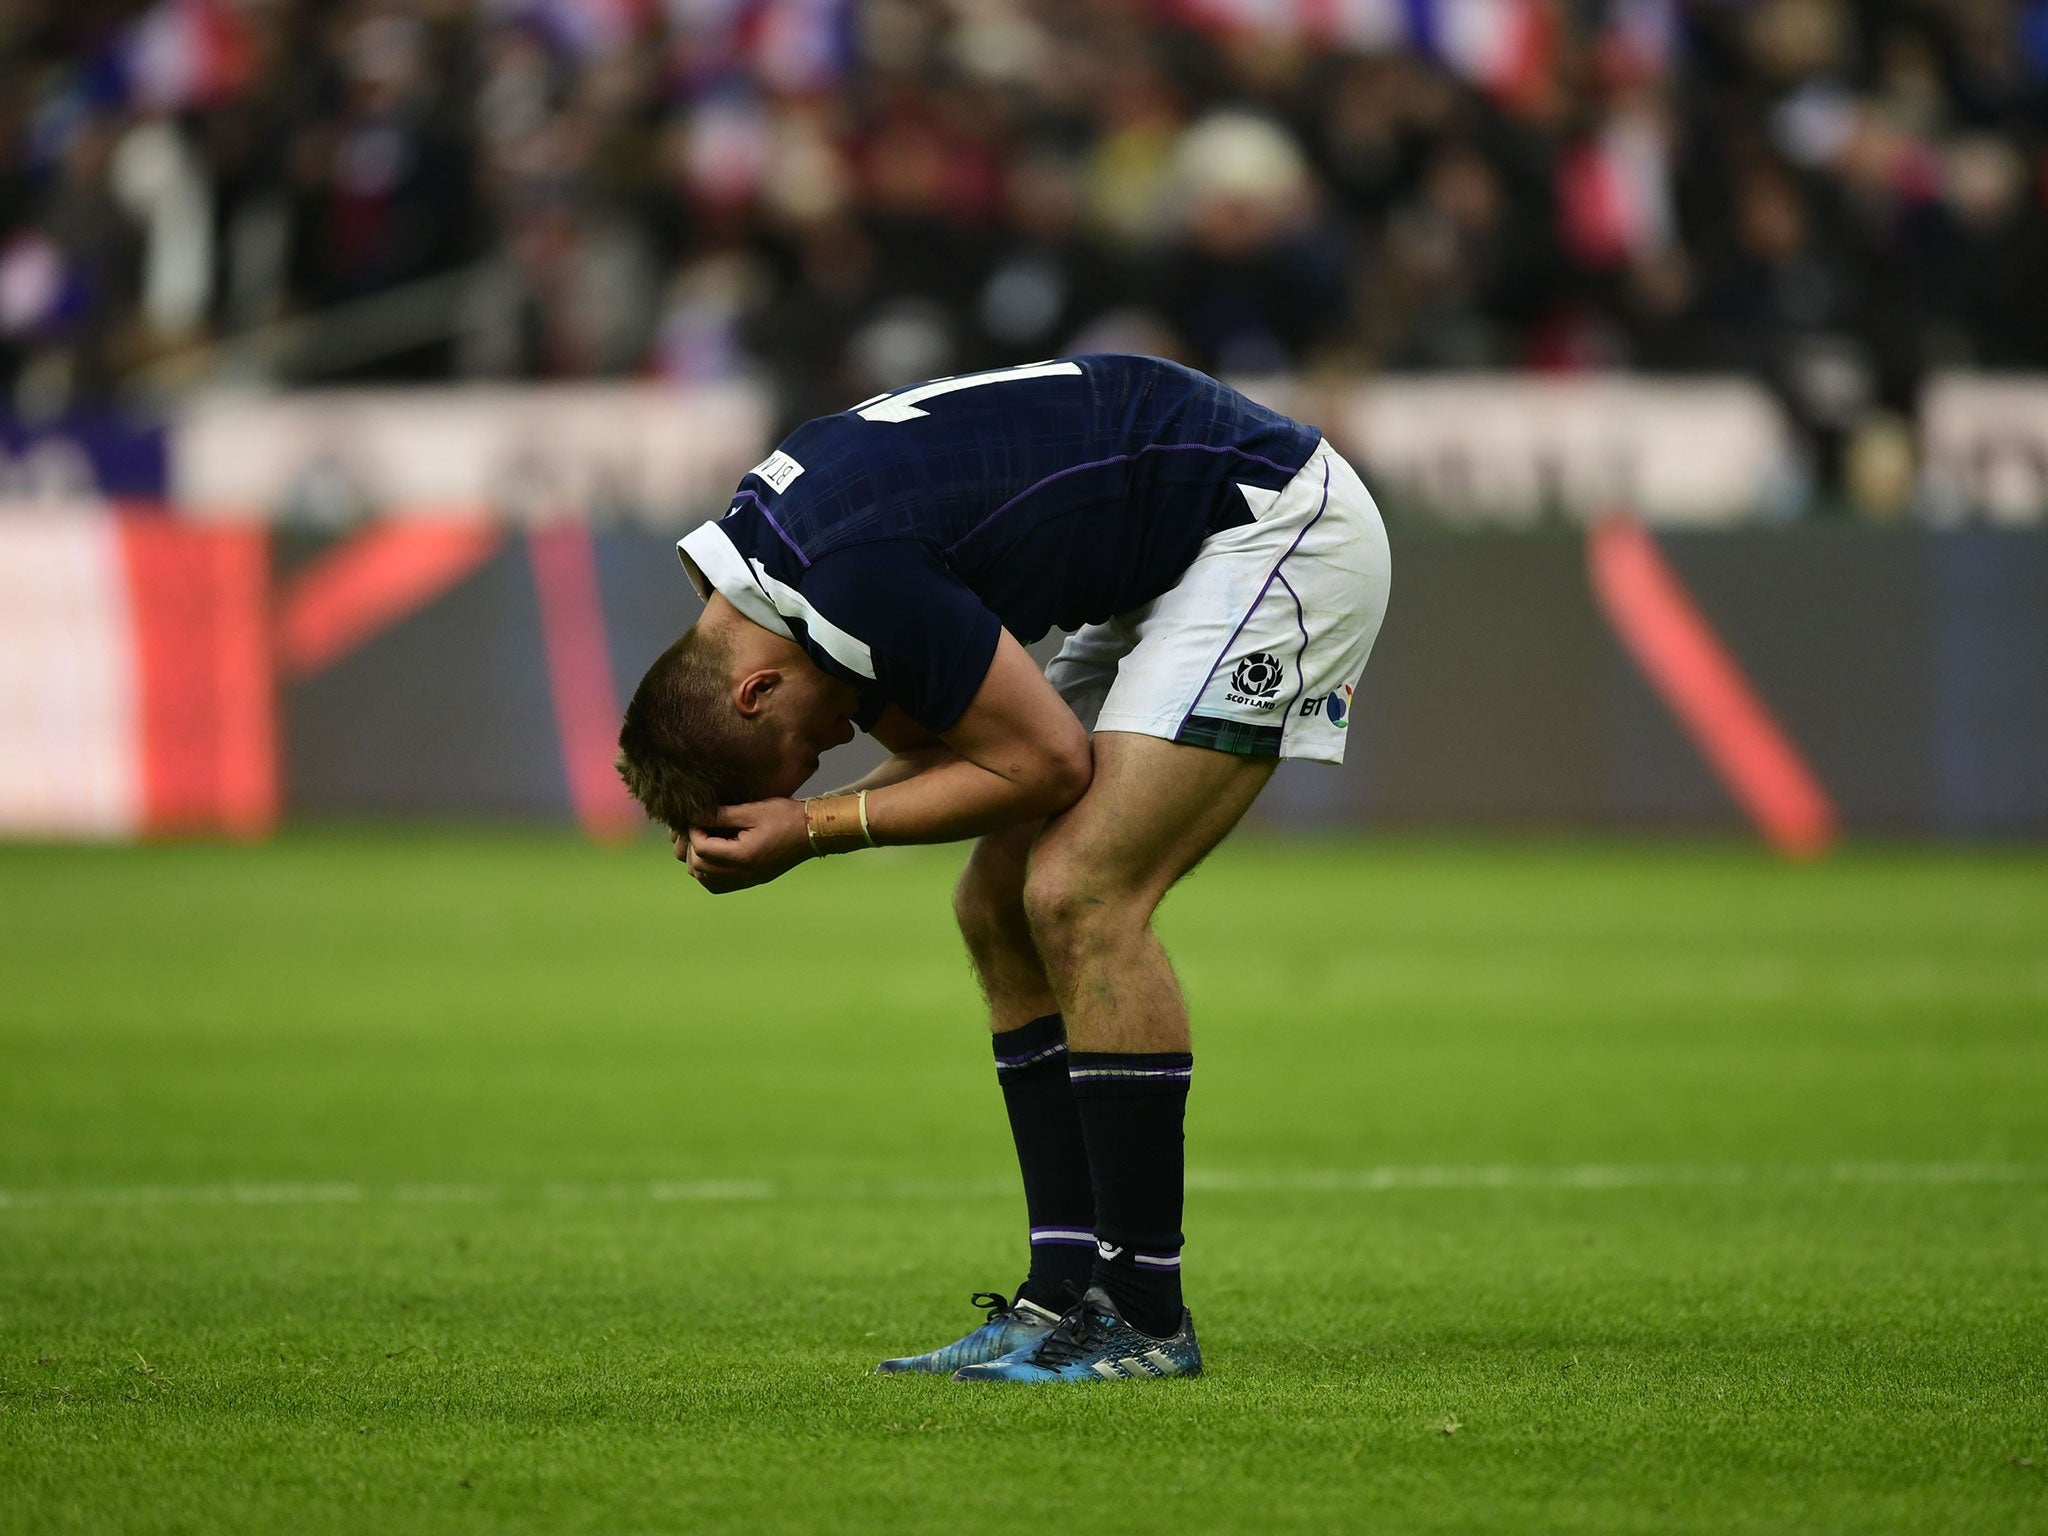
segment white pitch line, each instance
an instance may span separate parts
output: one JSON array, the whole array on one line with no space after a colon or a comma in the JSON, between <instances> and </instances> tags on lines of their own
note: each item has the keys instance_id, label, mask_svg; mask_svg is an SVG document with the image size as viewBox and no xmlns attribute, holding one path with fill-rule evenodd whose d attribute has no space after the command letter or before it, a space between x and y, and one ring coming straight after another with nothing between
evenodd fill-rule
<instances>
[{"instance_id":1,"label":"white pitch line","mask_svg":"<svg viewBox=\"0 0 2048 1536\"><path fill-rule=\"evenodd\" d=\"M414 1183L380 1186L354 1182L241 1182L196 1185L70 1186L0 1190L0 1211L59 1207L246 1206L288 1207L357 1204L468 1205L530 1200L569 1204L798 1202L881 1203L1005 1198L1016 1192L1010 1179L779 1184L763 1178L601 1183L553 1181L537 1185ZM1719 1187L1792 1188L1876 1186L1946 1187L2023 1186L2048 1183L2048 1165L1972 1162L1838 1162L1808 1165L1414 1165L1335 1169L1254 1170L1190 1169L1188 1189L1209 1194L1333 1194L1420 1191L1552 1190L1573 1191Z\"/></svg>"},{"instance_id":2,"label":"white pitch line","mask_svg":"<svg viewBox=\"0 0 2048 1536\"><path fill-rule=\"evenodd\" d=\"M1395 1166L1347 1170L1280 1170L1243 1173L1192 1169L1187 1176L1190 1190L1261 1193L1364 1192L1410 1190L1559 1189L1612 1189L1715 1186L1918 1185L1938 1186L2048 1183L2048 1166L1980 1163L1837 1163L1820 1165L1574 1165Z\"/></svg>"},{"instance_id":3,"label":"white pitch line","mask_svg":"<svg viewBox=\"0 0 2048 1536\"><path fill-rule=\"evenodd\" d=\"M239 1183L194 1186L62 1187L26 1190L0 1190L0 1209L46 1206L260 1205L293 1206L356 1203L370 1197L364 1186L349 1183Z\"/></svg>"}]
</instances>

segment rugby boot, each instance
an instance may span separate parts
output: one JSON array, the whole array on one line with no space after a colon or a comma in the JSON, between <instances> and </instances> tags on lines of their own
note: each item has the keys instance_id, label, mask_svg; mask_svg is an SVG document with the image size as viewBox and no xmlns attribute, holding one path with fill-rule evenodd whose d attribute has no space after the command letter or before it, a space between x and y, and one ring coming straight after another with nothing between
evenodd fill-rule
<instances>
[{"instance_id":1,"label":"rugby boot","mask_svg":"<svg viewBox=\"0 0 2048 1536\"><path fill-rule=\"evenodd\" d=\"M1145 1380L1175 1376L1194 1376L1201 1373L1202 1359L1190 1312L1183 1311L1177 1332L1163 1340L1143 1333L1127 1323L1106 1291L1091 1287L1076 1307L1068 1312L1047 1335L998 1359L956 1370L953 1380L967 1382L1032 1382Z\"/></svg>"},{"instance_id":2,"label":"rugby boot","mask_svg":"<svg viewBox=\"0 0 2048 1536\"><path fill-rule=\"evenodd\" d=\"M886 1360L875 1368L879 1374L917 1373L950 1374L965 1366L982 1364L1038 1342L1060 1321L1059 1315L1020 1296L1013 1301L997 1293L975 1293L971 1300L987 1313L984 1322L959 1340L924 1354Z\"/></svg>"}]
</instances>

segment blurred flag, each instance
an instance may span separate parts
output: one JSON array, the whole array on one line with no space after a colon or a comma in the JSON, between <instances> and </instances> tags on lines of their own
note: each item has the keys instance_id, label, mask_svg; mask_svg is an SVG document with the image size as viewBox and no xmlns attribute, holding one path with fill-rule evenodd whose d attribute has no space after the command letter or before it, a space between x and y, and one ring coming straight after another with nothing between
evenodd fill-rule
<instances>
[{"instance_id":1,"label":"blurred flag","mask_svg":"<svg viewBox=\"0 0 2048 1536\"><path fill-rule=\"evenodd\" d=\"M755 10L749 54L757 76L770 87L783 92L804 93L823 91L839 81L853 61L854 50L853 9L848 0L767 0Z\"/></svg>"},{"instance_id":2,"label":"blurred flag","mask_svg":"<svg viewBox=\"0 0 2048 1536\"><path fill-rule=\"evenodd\" d=\"M59 161L76 133L99 119L128 112L166 114L214 106L234 99L248 88L254 73L254 41L244 15L228 0L158 0L103 48L78 61L66 79L36 108L30 138L30 161L46 167Z\"/></svg>"},{"instance_id":3,"label":"blurred flag","mask_svg":"<svg viewBox=\"0 0 2048 1536\"><path fill-rule=\"evenodd\" d=\"M607 58L627 51L648 29L656 17L656 0L520 0L504 9L531 27L556 50L582 60Z\"/></svg>"},{"instance_id":4,"label":"blurred flag","mask_svg":"<svg viewBox=\"0 0 2048 1536\"><path fill-rule=\"evenodd\" d=\"M170 112L212 105L234 98L248 85L253 65L252 42L244 15L226 0L160 0L137 21L118 46L130 105L147 112Z\"/></svg>"},{"instance_id":5,"label":"blurred flag","mask_svg":"<svg viewBox=\"0 0 2048 1536\"><path fill-rule=\"evenodd\" d=\"M1405 51L1423 54L1511 107L1532 104L1550 90L1559 43L1559 21L1546 0L1174 0L1174 11L1189 24L1208 30L1283 34L1359 53Z\"/></svg>"},{"instance_id":6,"label":"blurred flag","mask_svg":"<svg viewBox=\"0 0 2048 1536\"><path fill-rule=\"evenodd\" d=\"M1608 71L1639 79L1660 79L1668 74L1677 60L1681 35L1681 22L1677 0L1612 0L1601 45Z\"/></svg>"},{"instance_id":7,"label":"blurred flag","mask_svg":"<svg viewBox=\"0 0 2048 1536\"><path fill-rule=\"evenodd\" d=\"M1441 61L1465 80L1512 104L1531 103L1543 93L1550 79L1558 42L1556 18L1539 0L1407 0L1416 47Z\"/></svg>"},{"instance_id":8,"label":"blurred flag","mask_svg":"<svg viewBox=\"0 0 2048 1536\"><path fill-rule=\"evenodd\" d=\"M1564 246L1580 265L1597 269L1614 267L1667 246L1675 235L1668 146L1660 125L1639 113L1613 117L1593 136L1564 152L1557 173L1558 214Z\"/></svg>"},{"instance_id":9,"label":"blurred flag","mask_svg":"<svg viewBox=\"0 0 2048 1536\"><path fill-rule=\"evenodd\" d=\"M812 94L828 90L846 78L857 58L858 46L855 0L665 0L681 77L693 95L740 77L783 94Z\"/></svg>"}]
</instances>

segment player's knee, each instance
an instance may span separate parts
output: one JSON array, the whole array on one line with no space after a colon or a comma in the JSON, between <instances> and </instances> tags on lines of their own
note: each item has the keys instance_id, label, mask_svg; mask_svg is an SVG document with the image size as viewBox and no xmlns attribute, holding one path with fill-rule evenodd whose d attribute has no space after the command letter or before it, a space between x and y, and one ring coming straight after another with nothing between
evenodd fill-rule
<instances>
[{"instance_id":1,"label":"player's knee","mask_svg":"<svg viewBox=\"0 0 2048 1536\"><path fill-rule=\"evenodd\" d=\"M971 861L953 890L953 911L957 925L971 953L978 955L1000 943L1005 934L1005 906L1014 906L1016 895L1015 890L997 890Z\"/></svg>"},{"instance_id":2,"label":"player's knee","mask_svg":"<svg viewBox=\"0 0 2048 1536\"><path fill-rule=\"evenodd\" d=\"M1056 953L1069 953L1085 947L1097 937L1106 937L1134 924L1142 926L1148 914L1137 911L1131 902L1081 856L1053 849L1041 850L1032 860L1024 885L1024 904L1033 935L1048 960Z\"/></svg>"}]
</instances>

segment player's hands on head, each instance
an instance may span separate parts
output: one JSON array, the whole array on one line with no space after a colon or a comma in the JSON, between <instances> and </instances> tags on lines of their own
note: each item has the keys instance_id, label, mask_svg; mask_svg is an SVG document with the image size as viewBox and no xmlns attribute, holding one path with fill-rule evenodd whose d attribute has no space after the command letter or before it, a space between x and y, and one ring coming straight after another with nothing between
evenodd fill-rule
<instances>
[{"instance_id":1,"label":"player's hands on head","mask_svg":"<svg viewBox=\"0 0 2048 1536\"><path fill-rule=\"evenodd\" d=\"M673 837L676 854L699 884L716 895L767 883L809 857L811 852L802 803L794 799L779 798L719 809L711 822Z\"/></svg>"}]
</instances>

